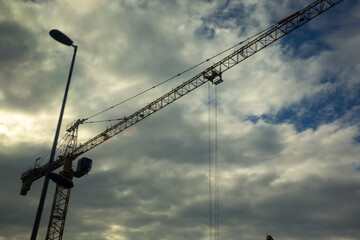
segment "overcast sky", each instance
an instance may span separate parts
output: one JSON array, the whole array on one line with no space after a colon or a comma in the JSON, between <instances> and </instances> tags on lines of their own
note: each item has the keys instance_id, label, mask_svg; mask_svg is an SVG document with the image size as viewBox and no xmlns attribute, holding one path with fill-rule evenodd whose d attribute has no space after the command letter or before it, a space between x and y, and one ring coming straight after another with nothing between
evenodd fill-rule
<instances>
[{"instance_id":1,"label":"overcast sky","mask_svg":"<svg viewBox=\"0 0 360 240\"><path fill-rule=\"evenodd\" d=\"M223 83L217 86L217 122L219 173L219 239L260 240L270 234L277 240L360 240L360 79L360 1L345 0L341 3L289 35L226 72ZM68 0L44 1L0 0L0 240L29 239L44 179L37 180L26 197L20 195L20 175L34 164L35 158L42 157L47 162L55 131L73 50L53 40L47 32L57 28L66 34L79 46L61 133L65 134L66 125L74 120L89 117L163 81L247 38L310 4L313 0L163 0ZM63 239L88 240L167 240L209 239L209 135L214 150L214 86L210 84L211 106L211 136L209 132L209 85L204 85L167 107L83 155L94 160L90 174L74 181ZM129 115L227 55L223 55L176 79L92 119L99 120L118 118ZM81 124L79 131L79 142L83 142L103 131L111 123ZM44 239L49 218L55 183L50 184L38 237Z\"/></svg>"}]
</instances>

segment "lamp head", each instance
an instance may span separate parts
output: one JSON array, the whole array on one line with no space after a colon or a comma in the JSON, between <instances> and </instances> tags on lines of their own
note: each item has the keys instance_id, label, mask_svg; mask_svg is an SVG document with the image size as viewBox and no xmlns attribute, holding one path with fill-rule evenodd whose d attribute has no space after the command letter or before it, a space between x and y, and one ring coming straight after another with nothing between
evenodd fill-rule
<instances>
[{"instance_id":1,"label":"lamp head","mask_svg":"<svg viewBox=\"0 0 360 240\"><path fill-rule=\"evenodd\" d=\"M73 41L67 36L63 33L56 29L54 29L49 32L50 36L56 40L57 41L68 46L72 46L73 45Z\"/></svg>"}]
</instances>

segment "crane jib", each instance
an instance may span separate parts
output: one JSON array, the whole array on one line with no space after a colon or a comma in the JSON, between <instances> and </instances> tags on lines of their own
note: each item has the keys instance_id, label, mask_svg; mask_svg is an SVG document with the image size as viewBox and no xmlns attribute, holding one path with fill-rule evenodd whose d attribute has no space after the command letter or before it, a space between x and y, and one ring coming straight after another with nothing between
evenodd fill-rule
<instances>
[{"instance_id":1,"label":"crane jib","mask_svg":"<svg viewBox=\"0 0 360 240\"><path fill-rule=\"evenodd\" d=\"M147 105L134 113L124 118L119 122L113 125L101 133L76 147L68 155L59 157L54 162L53 171L64 164L64 159L69 159L74 160L79 156L92 149L114 136L120 133L126 129L148 117L159 110L163 108L209 81L215 84L222 83L222 74L226 71L278 40L344 0L317 0L303 9L279 21L267 30L256 35L248 41L243 43L241 47L229 55L214 64L210 67L180 85ZM30 189L31 183L45 175L48 165L46 164L41 167L34 168L27 171L21 175L22 184L22 189L21 194L26 196L26 192Z\"/></svg>"},{"instance_id":2,"label":"crane jib","mask_svg":"<svg viewBox=\"0 0 360 240\"><path fill-rule=\"evenodd\" d=\"M74 150L74 153L81 154L90 150L110 138L116 135L159 110L204 84L206 82L211 80L214 84L218 81L222 81L221 75L226 71L276 41L337 4L344 0L335 0L331 1L317 1L302 10L297 12L297 14L293 14L283 20L281 24L277 23L267 31L256 38L250 41L228 56L224 58L210 67L154 101L106 130L83 144L80 144L79 147ZM218 80L214 83L214 79ZM217 76L221 79L216 79Z\"/></svg>"}]
</instances>

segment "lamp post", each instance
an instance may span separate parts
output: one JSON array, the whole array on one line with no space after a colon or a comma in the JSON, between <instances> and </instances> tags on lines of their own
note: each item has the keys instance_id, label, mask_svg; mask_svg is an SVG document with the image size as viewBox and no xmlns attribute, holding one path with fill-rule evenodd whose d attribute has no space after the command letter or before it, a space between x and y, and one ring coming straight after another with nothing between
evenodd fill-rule
<instances>
[{"instance_id":1,"label":"lamp post","mask_svg":"<svg viewBox=\"0 0 360 240\"><path fill-rule=\"evenodd\" d=\"M47 170L41 195L35 220L31 237L31 240L36 240L36 238L39 226L44 205L47 191L49 182L51 176L56 148L62 121L64 111L71 79L74 64L77 50L77 46L73 45L73 41L59 30L54 29L49 32L49 35L57 41L66 45L74 47L74 51L72 60L68 77L67 83L63 100L59 118L57 127L53 144L51 152Z\"/></svg>"}]
</instances>

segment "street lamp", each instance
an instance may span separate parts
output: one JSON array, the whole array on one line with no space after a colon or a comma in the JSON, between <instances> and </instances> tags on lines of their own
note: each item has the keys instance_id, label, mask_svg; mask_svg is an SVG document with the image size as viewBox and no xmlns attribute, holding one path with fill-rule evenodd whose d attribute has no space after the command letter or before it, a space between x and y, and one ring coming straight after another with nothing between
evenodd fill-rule
<instances>
[{"instance_id":1,"label":"street lamp","mask_svg":"<svg viewBox=\"0 0 360 240\"><path fill-rule=\"evenodd\" d=\"M57 127L53 144L51 152L47 170L41 195L35 220L31 237L31 240L36 240L36 238L40 222L43 209L47 191L50 177L53 179L57 177L52 172L53 165L55 153L62 121L64 111L72 74L74 64L77 50L77 46L73 45L73 41L59 30L54 29L49 32L49 35L57 41L66 45L74 47L74 51L72 60L68 77L67 83L63 100L59 118Z\"/></svg>"}]
</instances>

